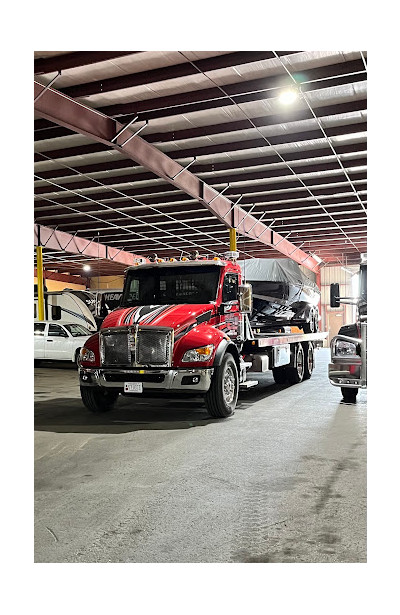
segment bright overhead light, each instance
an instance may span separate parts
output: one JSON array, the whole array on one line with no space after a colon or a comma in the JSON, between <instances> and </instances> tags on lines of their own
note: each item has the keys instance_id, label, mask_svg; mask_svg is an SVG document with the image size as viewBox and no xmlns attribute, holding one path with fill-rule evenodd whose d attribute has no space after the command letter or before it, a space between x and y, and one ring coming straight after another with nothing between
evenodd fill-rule
<instances>
[{"instance_id":1,"label":"bright overhead light","mask_svg":"<svg viewBox=\"0 0 400 615\"><path fill-rule=\"evenodd\" d=\"M87 264L86 264L83 266L83 270L87 272L91 270L91 266Z\"/></svg>"},{"instance_id":2,"label":"bright overhead light","mask_svg":"<svg viewBox=\"0 0 400 615\"><path fill-rule=\"evenodd\" d=\"M288 105L292 103L298 98L298 94L296 90L292 89L290 89L282 92L278 97L280 102L285 105Z\"/></svg>"}]
</instances>

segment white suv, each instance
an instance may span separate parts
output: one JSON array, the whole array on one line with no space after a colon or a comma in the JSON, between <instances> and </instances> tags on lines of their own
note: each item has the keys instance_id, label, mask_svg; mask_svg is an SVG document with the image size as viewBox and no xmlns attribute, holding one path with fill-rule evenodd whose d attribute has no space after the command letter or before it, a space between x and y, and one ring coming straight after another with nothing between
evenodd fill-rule
<instances>
[{"instance_id":1,"label":"white suv","mask_svg":"<svg viewBox=\"0 0 400 615\"><path fill-rule=\"evenodd\" d=\"M53 322L45 321L34 322L34 353L35 365L38 365L40 360L54 360L71 361L78 364L80 350L88 339L93 333L81 325L75 323L67 324L57 324Z\"/></svg>"}]
</instances>

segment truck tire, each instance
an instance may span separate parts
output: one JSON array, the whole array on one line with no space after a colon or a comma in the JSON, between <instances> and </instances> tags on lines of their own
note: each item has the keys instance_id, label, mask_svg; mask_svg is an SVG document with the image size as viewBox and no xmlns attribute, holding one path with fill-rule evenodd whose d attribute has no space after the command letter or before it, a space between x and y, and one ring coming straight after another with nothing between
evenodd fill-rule
<instances>
[{"instance_id":1,"label":"truck tire","mask_svg":"<svg viewBox=\"0 0 400 615\"><path fill-rule=\"evenodd\" d=\"M285 384L287 381L286 366L281 366L272 369L273 377L276 384Z\"/></svg>"},{"instance_id":2,"label":"truck tire","mask_svg":"<svg viewBox=\"0 0 400 615\"><path fill-rule=\"evenodd\" d=\"M319 330L319 312L318 307L315 311L314 318L314 332L316 332L316 334Z\"/></svg>"},{"instance_id":3,"label":"truck tire","mask_svg":"<svg viewBox=\"0 0 400 615\"><path fill-rule=\"evenodd\" d=\"M118 397L119 393L118 391L102 389L99 387L85 387L80 387L81 397L84 404L89 411L96 413L111 411Z\"/></svg>"},{"instance_id":4,"label":"truck tire","mask_svg":"<svg viewBox=\"0 0 400 615\"><path fill-rule=\"evenodd\" d=\"M294 365L286 368L287 377L287 381L291 384L295 384L299 383L303 380L304 374L304 352L302 344L296 344L294 355Z\"/></svg>"},{"instance_id":5,"label":"truck tire","mask_svg":"<svg viewBox=\"0 0 400 615\"><path fill-rule=\"evenodd\" d=\"M304 361L304 371L303 380L307 380L307 379L311 378L312 373L314 368L314 349L312 343L306 342L303 347L305 356Z\"/></svg>"},{"instance_id":6,"label":"truck tire","mask_svg":"<svg viewBox=\"0 0 400 615\"><path fill-rule=\"evenodd\" d=\"M356 403L356 400L358 392L358 388L355 388L341 387L342 397L343 397L343 401L347 403Z\"/></svg>"},{"instance_id":7,"label":"truck tire","mask_svg":"<svg viewBox=\"0 0 400 615\"><path fill-rule=\"evenodd\" d=\"M317 310L313 308L310 311L308 321L304 323L303 328L304 333L316 333L318 330L318 310Z\"/></svg>"},{"instance_id":8,"label":"truck tire","mask_svg":"<svg viewBox=\"0 0 400 615\"><path fill-rule=\"evenodd\" d=\"M212 380L210 388L205 397L206 404L209 415L214 418L226 418L233 415L236 405L238 395L239 383L238 372L235 360L230 353L226 353L223 358L220 365L216 367Z\"/></svg>"}]
</instances>

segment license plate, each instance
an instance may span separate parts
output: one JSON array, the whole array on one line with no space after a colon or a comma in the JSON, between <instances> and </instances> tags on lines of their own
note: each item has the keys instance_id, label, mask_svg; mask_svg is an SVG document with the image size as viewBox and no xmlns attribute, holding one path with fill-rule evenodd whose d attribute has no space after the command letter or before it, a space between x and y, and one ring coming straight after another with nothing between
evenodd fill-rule
<instances>
[{"instance_id":1,"label":"license plate","mask_svg":"<svg viewBox=\"0 0 400 615\"><path fill-rule=\"evenodd\" d=\"M141 382L125 382L124 385L124 392L131 393L142 393L143 391L143 383Z\"/></svg>"}]
</instances>

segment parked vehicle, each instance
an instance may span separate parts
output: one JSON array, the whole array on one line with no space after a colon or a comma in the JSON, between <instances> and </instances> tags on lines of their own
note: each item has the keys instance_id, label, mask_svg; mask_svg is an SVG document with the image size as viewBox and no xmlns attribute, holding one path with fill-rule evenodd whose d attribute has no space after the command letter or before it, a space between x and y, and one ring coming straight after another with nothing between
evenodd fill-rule
<instances>
[{"instance_id":1,"label":"parked vehicle","mask_svg":"<svg viewBox=\"0 0 400 615\"><path fill-rule=\"evenodd\" d=\"M86 291L65 289L77 297L87 305L93 316L98 329L99 328L104 319L108 314L119 306L122 296L122 289L106 289Z\"/></svg>"},{"instance_id":2,"label":"parked vehicle","mask_svg":"<svg viewBox=\"0 0 400 615\"><path fill-rule=\"evenodd\" d=\"M252 326L269 331L273 325L278 327L295 325L303 328L304 332L317 332L319 327L318 305L320 298L320 292L318 286L302 272L299 265L290 259L271 259L256 258L238 262L245 274L247 281L252 285L253 295L253 310L250 316Z\"/></svg>"},{"instance_id":3,"label":"parked vehicle","mask_svg":"<svg viewBox=\"0 0 400 615\"><path fill-rule=\"evenodd\" d=\"M84 344L91 336L93 333L81 325L74 323L67 323L59 324L49 321L39 321L34 323L34 356L35 364L38 365L41 360L54 360L71 361L78 364L80 351Z\"/></svg>"},{"instance_id":4,"label":"parked vehicle","mask_svg":"<svg viewBox=\"0 0 400 615\"><path fill-rule=\"evenodd\" d=\"M69 291L59 291L55 292L44 292L44 304L45 320L61 324L66 323L75 323L80 324L88 329L92 332L97 331L98 327L95 319L89 307L82 298ZM34 297L34 320L38 322L38 299L36 293Z\"/></svg>"},{"instance_id":5,"label":"parked vehicle","mask_svg":"<svg viewBox=\"0 0 400 615\"><path fill-rule=\"evenodd\" d=\"M248 316L252 311L252 292L250 284L242 283L242 270L235 260L236 253L228 253L225 259L202 260L198 259L169 262L154 262L131 267L127 270L120 308L110 313L103 322L100 331L87 340L81 352L79 376L82 400L88 409L94 412L111 410L119 394L134 396L142 393L159 391L166 396L184 392L203 395L210 415L216 418L226 418L234 413L239 390L257 385L259 381L246 378L249 372L264 372L272 370L276 383L297 383L311 377L314 366L314 349L326 337L327 333L258 333L252 329Z\"/></svg>"},{"instance_id":6,"label":"parked vehicle","mask_svg":"<svg viewBox=\"0 0 400 615\"><path fill-rule=\"evenodd\" d=\"M338 335L331 340L331 362L329 366L329 379L332 385L340 386L344 402L355 403L359 389L367 388L367 260L365 255L359 271L359 294L357 298L339 296L339 284L331 284L331 292L330 303L331 307L339 307L340 303L347 303L356 305L356 322L340 328Z\"/></svg>"}]
</instances>

